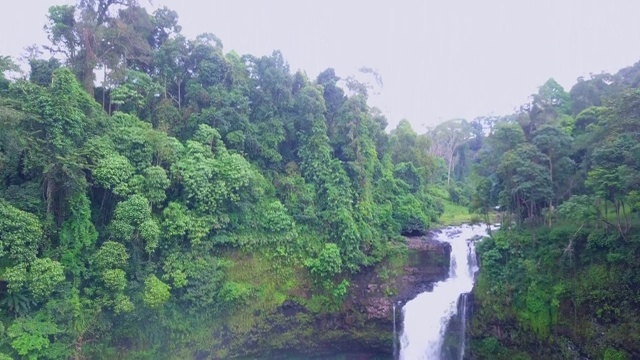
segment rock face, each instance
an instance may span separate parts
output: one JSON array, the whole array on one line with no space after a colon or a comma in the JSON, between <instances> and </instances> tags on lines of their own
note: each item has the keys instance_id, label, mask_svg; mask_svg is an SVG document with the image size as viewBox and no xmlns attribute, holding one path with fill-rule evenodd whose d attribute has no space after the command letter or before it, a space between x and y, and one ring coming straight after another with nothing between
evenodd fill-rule
<instances>
[{"instance_id":1,"label":"rock face","mask_svg":"<svg viewBox=\"0 0 640 360\"><path fill-rule=\"evenodd\" d=\"M435 282L441 281L447 278L449 270L449 261L451 250L450 244L434 240L429 236L417 238L408 238L409 257L407 265L404 269L404 273L399 283L399 294L396 300L401 302L402 305L424 291L431 290Z\"/></svg>"},{"instance_id":2,"label":"rock face","mask_svg":"<svg viewBox=\"0 0 640 360\"><path fill-rule=\"evenodd\" d=\"M402 266L402 272L396 276L387 280L383 279L378 268L359 274L352 285L352 303L365 307L364 311L369 319L391 319L394 302L399 310L407 302L421 293L432 289L434 283L446 279L449 267L449 257L451 250L450 244L433 240L431 236L407 238L408 256L406 263ZM389 288L393 288L393 296L389 292Z\"/></svg>"},{"instance_id":3,"label":"rock face","mask_svg":"<svg viewBox=\"0 0 640 360\"><path fill-rule=\"evenodd\" d=\"M407 238L408 251L401 261L385 262L364 270L352 278L349 294L340 312L319 314L313 313L302 305L292 300L285 301L276 312L265 317L264 321L251 332L250 336L246 336L241 339L234 339L233 334L229 333L217 335L229 340L222 342L226 349L215 349L208 354L199 353L199 358L215 358L241 356L265 358L276 358L294 355L316 355L342 353L377 354L391 354L393 350L393 304L396 304L396 325L399 333L402 325L402 306L420 293L431 288L434 282L444 280L448 276L450 248L449 244L433 240L431 234L425 236Z\"/></svg>"}]
</instances>

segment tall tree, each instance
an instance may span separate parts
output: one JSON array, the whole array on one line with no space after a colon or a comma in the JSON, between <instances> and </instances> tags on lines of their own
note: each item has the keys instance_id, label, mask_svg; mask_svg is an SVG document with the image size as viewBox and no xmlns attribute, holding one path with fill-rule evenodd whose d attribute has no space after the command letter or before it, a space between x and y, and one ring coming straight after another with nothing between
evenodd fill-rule
<instances>
[{"instance_id":1,"label":"tall tree","mask_svg":"<svg viewBox=\"0 0 640 360\"><path fill-rule=\"evenodd\" d=\"M549 178L554 187L554 197L549 199L549 212L553 207L554 202L559 196L558 192L564 187L565 189L570 188L563 180L569 179L574 170L573 161L569 158L572 148L572 140L570 136L565 133L562 129L551 125L544 125L537 130L532 141L535 146L545 155L548 162L549 170ZM557 172L559 166L563 171ZM551 224L551 217L549 217L549 224ZM563 167L558 165L562 163Z\"/></svg>"},{"instance_id":2,"label":"tall tree","mask_svg":"<svg viewBox=\"0 0 640 360\"><path fill-rule=\"evenodd\" d=\"M473 130L469 123L463 119L452 119L437 126L429 132L432 146L431 153L437 156L443 157L447 162L447 184L450 184L452 170L457 162L458 158L456 150L468 140L473 137Z\"/></svg>"},{"instance_id":3,"label":"tall tree","mask_svg":"<svg viewBox=\"0 0 640 360\"><path fill-rule=\"evenodd\" d=\"M85 177L83 170L87 164L79 151L87 140L89 136L96 128L99 113L96 104L80 87L71 71L65 68L60 68L53 73L51 85L47 90L36 85L22 84L23 103L20 108L34 118L34 122L24 124L30 132L31 142L42 144L30 150L35 160L35 165L44 172L44 190L48 213L54 214L57 221L63 222L67 198L79 191L84 191Z\"/></svg>"},{"instance_id":4,"label":"tall tree","mask_svg":"<svg viewBox=\"0 0 640 360\"><path fill-rule=\"evenodd\" d=\"M86 91L90 94L94 94L95 69L100 64L114 68L116 63L126 64L128 59L145 62L144 58L148 56L149 44L144 38L145 34L153 30L150 25L149 16L144 9L139 7L137 0L79 0L78 5L68 5L52 6L47 16L48 21L45 27L52 46L45 47L52 52L63 54L66 58L67 63L73 70ZM125 9L120 12L121 19L111 13L113 8ZM147 25L141 25L146 21Z\"/></svg>"}]
</instances>

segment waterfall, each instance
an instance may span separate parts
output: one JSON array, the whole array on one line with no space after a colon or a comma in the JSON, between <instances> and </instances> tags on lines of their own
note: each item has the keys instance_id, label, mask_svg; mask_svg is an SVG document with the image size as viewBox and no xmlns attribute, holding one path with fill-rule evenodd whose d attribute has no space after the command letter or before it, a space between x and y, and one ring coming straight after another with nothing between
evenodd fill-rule
<instances>
[{"instance_id":1,"label":"waterfall","mask_svg":"<svg viewBox=\"0 0 640 360\"><path fill-rule=\"evenodd\" d=\"M460 296L471 292L475 278L475 273L478 269L475 254L475 244L473 240L478 236L487 236L487 226L464 226L448 228L436 237L437 240L449 243L451 247L449 277L445 280L434 284L432 291L419 294L416 298L408 302L403 308L404 325L400 340L400 360L439 360L443 358L442 349L445 332L452 317L458 314L458 305L463 305L461 309L463 332L460 337L460 350L459 358L463 359L466 342L464 331L466 325L466 296ZM464 302L464 304L458 304L458 299Z\"/></svg>"},{"instance_id":2,"label":"waterfall","mask_svg":"<svg viewBox=\"0 0 640 360\"><path fill-rule=\"evenodd\" d=\"M397 354L397 339L396 320L396 306L394 302L393 307L393 352L394 360Z\"/></svg>"},{"instance_id":3,"label":"waterfall","mask_svg":"<svg viewBox=\"0 0 640 360\"><path fill-rule=\"evenodd\" d=\"M466 346L466 328L467 312L466 314L467 308L467 303L468 293L461 294L461 312L460 317L461 321L460 334L460 345L459 360L463 360Z\"/></svg>"}]
</instances>

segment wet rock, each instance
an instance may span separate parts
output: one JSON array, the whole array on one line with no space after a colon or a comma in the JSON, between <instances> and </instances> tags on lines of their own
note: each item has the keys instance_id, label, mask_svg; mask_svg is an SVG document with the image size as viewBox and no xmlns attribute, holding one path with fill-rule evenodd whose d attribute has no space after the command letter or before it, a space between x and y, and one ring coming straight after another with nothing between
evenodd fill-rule
<instances>
[{"instance_id":1,"label":"wet rock","mask_svg":"<svg viewBox=\"0 0 640 360\"><path fill-rule=\"evenodd\" d=\"M410 251L408 262L404 270L404 274L400 280L398 295L395 300L403 304L412 299L419 294L425 291L430 291L434 283L446 279L449 269L449 259L451 251L451 246L450 244L434 240L432 234L429 236L407 239L407 244Z\"/></svg>"},{"instance_id":2,"label":"wet rock","mask_svg":"<svg viewBox=\"0 0 640 360\"><path fill-rule=\"evenodd\" d=\"M308 313L307 309L303 306L294 301L290 300L286 300L278 309L278 311L284 315L286 317L290 317L295 316L299 313Z\"/></svg>"},{"instance_id":3,"label":"wet rock","mask_svg":"<svg viewBox=\"0 0 640 360\"><path fill-rule=\"evenodd\" d=\"M394 302L398 309L422 292L432 290L434 283L446 279L449 267L449 257L451 250L450 244L441 242L433 239L433 234L426 236L407 238L407 246L409 250L407 262L403 267L402 273L396 277L388 279L381 279L377 269L369 269L356 276L352 282L351 302L363 308L368 319L391 319ZM394 291L392 295L388 292L391 287Z\"/></svg>"},{"instance_id":4,"label":"wet rock","mask_svg":"<svg viewBox=\"0 0 640 360\"><path fill-rule=\"evenodd\" d=\"M421 227L420 228L416 228L408 230L403 231L401 234L402 236L409 237L417 237L427 235L428 231Z\"/></svg>"},{"instance_id":5,"label":"wet rock","mask_svg":"<svg viewBox=\"0 0 640 360\"><path fill-rule=\"evenodd\" d=\"M389 315L391 309L392 311L393 302L390 298L382 297L375 297L368 300L366 307L366 312L369 319L375 318L382 319L386 319Z\"/></svg>"}]
</instances>

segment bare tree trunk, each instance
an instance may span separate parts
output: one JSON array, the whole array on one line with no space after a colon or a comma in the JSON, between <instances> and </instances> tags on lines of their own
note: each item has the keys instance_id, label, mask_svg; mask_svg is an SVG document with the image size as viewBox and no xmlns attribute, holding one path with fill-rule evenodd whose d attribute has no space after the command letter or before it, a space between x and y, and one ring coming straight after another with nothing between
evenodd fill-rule
<instances>
[{"instance_id":1,"label":"bare tree trunk","mask_svg":"<svg viewBox=\"0 0 640 360\"><path fill-rule=\"evenodd\" d=\"M605 198L604 203L604 219L608 221L608 202ZM606 225L609 222L605 222L605 227L606 229Z\"/></svg>"},{"instance_id":2,"label":"bare tree trunk","mask_svg":"<svg viewBox=\"0 0 640 360\"><path fill-rule=\"evenodd\" d=\"M614 209L616 216L616 223L619 230L622 233L621 221L620 216L620 204L618 200L615 200L614 205Z\"/></svg>"},{"instance_id":3,"label":"bare tree trunk","mask_svg":"<svg viewBox=\"0 0 640 360\"><path fill-rule=\"evenodd\" d=\"M181 85L182 81L181 80L178 84L177 82L178 88L178 106L180 110L181 108Z\"/></svg>"},{"instance_id":4,"label":"bare tree trunk","mask_svg":"<svg viewBox=\"0 0 640 360\"><path fill-rule=\"evenodd\" d=\"M83 43L85 47L85 52L82 67L82 84L84 88L91 96L91 98L94 98L94 72L96 60L96 56L94 50L92 42L94 34L95 29L90 33L89 29L85 29L82 39Z\"/></svg>"},{"instance_id":5,"label":"bare tree trunk","mask_svg":"<svg viewBox=\"0 0 640 360\"><path fill-rule=\"evenodd\" d=\"M450 184L450 179L452 167L453 159L453 150L449 158L447 183L448 187Z\"/></svg>"},{"instance_id":6,"label":"bare tree trunk","mask_svg":"<svg viewBox=\"0 0 640 360\"><path fill-rule=\"evenodd\" d=\"M74 360L79 360L83 359L82 354L81 356L82 350L82 346L84 342L83 339L83 335L80 335L76 340L75 345Z\"/></svg>"},{"instance_id":7,"label":"bare tree trunk","mask_svg":"<svg viewBox=\"0 0 640 360\"><path fill-rule=\"evenodd\" d=\"M55 185L53 180L49 179L45 179L45 184L46 189L45 193L45 197L47 205L47 213L50 214L53 212L53 206L55 189Z\"/></svg>"},{"instance_id":8,"label":"bare tree trunk","mask_svg":"<svg viewBox=\"0 0 640 360\"><path fill-rule=\"evenodd\" d=\"M627 212L625 206L624 201L621 200L622 209L625 223L625 233L629 231L630 227L629 221L627 216Z\"/></svg>"},{"instance_id":9,"label":"bare tree trunk","mask_svg":"<svg viewBox=\"0 0 640 360\"><path fill-rule=\"evenodd\" d=\"M568 253L571 257L570 260L572 260L573 254L573 242L576 237L585 224L584 222L583 222L578 229L570 239L569 243L566 248L565 248L561 257L562 258L564 258Z\"/></svg>"},{"instance_id":10,"label":"bare tree trunk","mask_svg":"<svg viewBox=\"0 0 640 360\"><path fill-rule=\"evenodd\" d=\"M165 101L168 97L167 82L166 77L163 77L164 96Z\"/></svg>"},{"instance_id":11,"label":"bare tree trunk","mask_svg":"<svg viewBox=\"0 0 640 360\"><path fill-rule=\"evenodd\" d=\"M595 203L596 214L598 215L600 214L600 210L601 200L598 198L596 198ZM599 229L599 223L600 222L596 221L596 229Z\"/></svg>"},{"instance_id":12,"label":"bare tree trunk","mask_svg":"<svg viewBox=\"0 0 640 360\"><path fill-rule=\"evenodd\" d=\"M102 108L105 109L106 93L106 88L107 70L107 66L105 63L104 68L103 82L102 95Z\"/></svg>"},{"instance_id":13,"label":"bare tree trunk","mask_svg":"<svg viewBox=\"0 0 640 360\"><path fill-rule=\"evenodd\" d=\"M551 227L552 223L553 207L553 197L555 194L553 183L553 164L551 158L551 156L549 156L549 164L550 178L552 190L552 196L549 200L548 219L548 227Z\"/></svg>"}]
</instances>

